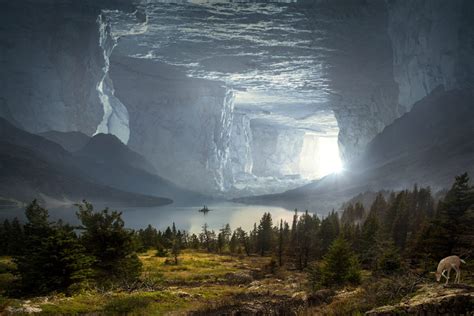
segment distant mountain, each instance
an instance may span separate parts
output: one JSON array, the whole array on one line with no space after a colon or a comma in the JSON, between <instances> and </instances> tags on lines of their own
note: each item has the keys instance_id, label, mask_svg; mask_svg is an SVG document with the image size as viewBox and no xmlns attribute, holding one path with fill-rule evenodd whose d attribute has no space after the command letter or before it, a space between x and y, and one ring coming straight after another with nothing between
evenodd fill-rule
<instances>
[{"instance_id":1,"label":"distant mountain","mask_svg":"<svg viewBox=\"0 0 474 316\"><path fill-rule=\"evenodd\" d=\"M48 132L39 133L39 135L60 145L65 149L70 152L74 152L79 150L83 148L90 140L89 136L83 133L79 132L70 132L50 131L46 131Z\"/></svg>"},{"instance_id":2,"label":"distant mountain","mask_svg":"<svg viewBox=\"0 0 474 316\"><path fill-rule=\"evenodd\" d=\"M98 134L90 139L89 143L80 150L73 154L77 161L79 167L83 172L96 181L112 187L127 191L158 196L165 196L171 198L176 202L200 202L209 198L202 195L179 187L170 181L155 174L155 171L151 164L141 155L131 150L116 137L110 134Z\"/></svg>"},{"instance_id":3,"label":"distant mountain","mask_svg":"<svg viewBox=\"0 0 474 316\"><path fill-rule=\"evenodd\" d=\"M83 173L81 164L74 156L59 145L40 136L29 133L17 128L4 119L0 117L0 197L6 199L13 199L27 203L36 197L50 204L76 202L86 199L95 203L104 203L115 206L157 206L172 203L170 199L147 195L127 192L98 183L92 178Z\"/></svg>"},{"instance_id":4,"label":"distant mountain","mask_svg":"<svg viewBox=\"0 0 474 316\"><path fill-rule=\"evenodd\" d=\"M346 167L346 171L340 174L333 174L299 188L278 194L240 198L239 202L281 206L319 211L326 211L340 206L342 202L362 192L386 189L404 189L416 183L424 186L429 185L435 190L450 187L455 175L468 171L474 178L474 89L445 91L440 88L414 105L413 109L385 128L367 147L361 158Z\"/></svg>"},{"instance_id":5,"label":"distant mountain","mask_svg":"<svg viewBox=\"0 0 474 316\"><path fill-rule=\"evenodd\" d=\"M89 142L74 154L77 156L88 157L100 164L109 164L111 163L117 165L126 166L145 171L151 174L155 174L156 172L155 168L141 155L133 151L126 145L121 142L115 135L109 134L98 134L89 139Z\"/></svg>"}]
</instances>

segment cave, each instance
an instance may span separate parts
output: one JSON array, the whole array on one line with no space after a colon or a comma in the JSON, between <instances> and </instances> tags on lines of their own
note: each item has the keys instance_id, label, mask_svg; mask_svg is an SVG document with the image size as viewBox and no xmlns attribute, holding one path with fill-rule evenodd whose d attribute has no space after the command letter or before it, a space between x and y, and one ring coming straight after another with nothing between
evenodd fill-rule
<instances>
[{"instance_id":1,"label":"cave","mask_svg":"<svg viewBox=\"0 0 474 316\"><path fill-rule=\"evenodd\" d=\"M107 1L103 3L66 1L67 6L51 1L17 3L10 0L2 4L2 52L0 76L7 79L1 87L0 115L31 133L40 133L50 131L81 132L89 136L106 133L114 135L130 148L148 159L159 175L183 187L206 194L228 197L283 192L345 169L358 159L370 142L388 126L440 86L447 90L472 87L474 68L473 24L471 18L474 7L472 1L323 1L194 1L184 4L173 1Z\"/></svg>"}]
</instances>

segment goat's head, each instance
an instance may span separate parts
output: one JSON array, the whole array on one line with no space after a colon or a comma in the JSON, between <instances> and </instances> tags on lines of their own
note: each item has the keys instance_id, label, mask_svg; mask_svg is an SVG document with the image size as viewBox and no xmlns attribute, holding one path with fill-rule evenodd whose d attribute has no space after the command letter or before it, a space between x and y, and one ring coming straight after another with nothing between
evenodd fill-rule
<instances>
[{"instance_id":1,"label":"goat's head","mask_svg":"<svg viewBox=\"0 0 474 316\"><path fill-rule=\"evenodd\" d=\"M436 279L436 281L439 282L441 278L442 274L442 273L437 272L435 273Z\"/></svg>"}]
</instances>

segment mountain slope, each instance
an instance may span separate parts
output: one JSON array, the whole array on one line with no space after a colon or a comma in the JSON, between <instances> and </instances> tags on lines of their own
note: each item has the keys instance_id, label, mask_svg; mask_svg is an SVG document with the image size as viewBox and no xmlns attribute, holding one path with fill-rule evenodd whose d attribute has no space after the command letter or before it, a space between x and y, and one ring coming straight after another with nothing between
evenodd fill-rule
<instances>
[{"instance_id":1,"label":"mountain slope","mask_svg":"<svg viewBox=\"0 0 474 316\"><path fill-rule=\"evenodd\" d=\"M142 156L130 149L125 145L116 137L110 134L98 134L90 139L89 143L77 152L73 153L78 163L78 166L85 174L99 182L113 187L131 192L170 197L176 202L188 202L205 200L210 198L202 195L179 187L170 181L155 174L155 171L151 164Z\"/></svg>"},{"instance_id":2,"label":"mountain slope","mask_svg":"<svg viewBox=\"0 0 474 316\"><path fill-rule=\"evenodd\" d=\"M79 132L68 132L50 131L46 131L46 132L37 134L47 139L60 145L65 149L70 152L74 152L79 150L85 146L89 142L90 138L89 136L83 133Z\"/></svg>"},{"instance_id":3,"label":"mountain slope","mask_svg":"<svg viewBox=\"0 0 474 316\"><path fill-rule=\"evenodd\" d=\"M29 202L35 198L40 198L45 202L49 200L55 200L59 203L78 202L84 199L97 203L105 203L117 206L156 206L172 203L170 199L127 192L98 183L91 178L84 175L74 157L59 145L40 136L28 133L15 127L7 121L0 117L0 198L12 198L24 202Z\"/></svg>"},{"instance_id":4,"label":"mountain slope","mask_svg":"<svg viewBox=\"0 0 474 316\"><path fill-rule=\"evenodd\" d=\"M369 190L400 189L411 186L415 183L432 186L435 190L448 187L455 175L465 172L474 173L474 89L445 91L438 89L415 105L413 109L384 129L367 147L360 159L347 167L345 172L331 175L302 187L279 194L241 198L239 202L281 206L322 211L338 207L341 203L355 195Z\"/></svg>"},{"instance_id":5,"label":"mountain slope","mask_svg":"<svg viewBox=\"0 0 474 316\"><path fill-rule=\"evenodd\" d=\"M127 146L120 141L117 137L111 134L102 134L102 133L94 136L79 150L74 154L77 156L88 157L100 163L111 163L125 165L154 174L156 171L154 167L141 155L133 151Z\"/></svg>"}]
</instances>

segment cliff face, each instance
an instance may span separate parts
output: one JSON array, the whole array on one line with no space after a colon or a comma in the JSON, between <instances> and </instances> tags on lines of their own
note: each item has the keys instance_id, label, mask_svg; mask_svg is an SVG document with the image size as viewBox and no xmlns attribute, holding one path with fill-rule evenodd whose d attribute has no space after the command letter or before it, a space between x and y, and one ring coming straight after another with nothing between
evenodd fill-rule
<instances>
[{"instance_id":1,"label":"cliff face","mask_svg":"<svg viewBox=\"0 0 474 316\"><path fill-rule=\"evenodd\" d=\"M167 66L150 59L123 58L122 55L146 57L147 52L138 43L154 44L155 34L145 33L149 20L160 19L159 29L172 37L179 33L158 8L144 13L142 6L132 7L132 0L84 1L62 0L26 0L19 3L15 1L1 1L0 58L0 115L31 132L57 131L79 131L90 136L98 132L113 134L152 161L162 175L183 185L209 192L227 191L240 180L239 189L259 177L280 177L294 174L318 176L320 171L308 157L317 157L321 151L316 138L307 137L301 125L293 126L287 122L283 130L279 125L263 126L245 113L233 114L233 93L216 81L192 79L181 74L176 67ZM253 109L265 120L283 115L294 118L294 122L311 121L311 116L319 107L332 108L339 127L339 141L342 158L348 162L361 155L372 139L441 84L447 90L470 88L474 85L474 2L469 0L444 1L440 0L403 1L399 0L321 1L300 1L294 6L273 8L276 17L304 43L308 40L315 44L302 50L291 50L291 57L314 53L319 69L314 74L315 88L323 90L328 102L298 114L298 109L276 105ZM211 73L222 67L231 73L234 64L233 57L220 63L202 62L202 71ZM265 36L282 41L286 33L268 34L264 26L250 36L259 45L265 43ZM168 14L195 14L196 19L185 19L194 30L202 12L181 6ZM186 51L213 52L209 45L185 46ZM239 66L259 70L260 62L253 61ZM239 10L233 10L235 19L239 24ZM235 24L225 31L233 35ZM236 40L244 51L249 47ZM283 51L301 47L295 44ZM265 51L265 57L272 56L271 51ZM162 54L171 53L165 47Z\"/></svg>"},{"instance_id":2,"label":"cliff face","mask_svg":"<svg viewBox=\"0 0 474 316\"><path fill-rule=\"evenodd\" d=\"M102 115L102 108L95 87L101 75L103 60L101 50L98 44L99 39L96 22L98 10L92 6L71 4L70 6L62 6L52 1L7 1L3 1L0 12L2 23L0 38L1 42L0 75L2 82L0 89L0 113L5 113L28 130L34 132L39 132L53 129L63 131L81 131L90 135L95 131Z\"/></svg>"},{"instance_id":3,"label":"cliff face","mask_svg":"<svg viewBox=\"0 0 474 316\"><path fill-rule=\"evenodd\" d=\"M387 1L388 17L388 32L392 43L394 78L399 88L398 102L406 111L410 110L414 103L427 95L437 87L442 86L448 90L473 86L474 82L474 47L473 43L474 33L474 2L462 0L444 1L436 0L414 1L396 1Z\"/></svg>"},{"instance_id":4,"label":"cliff face","mask_svg":"<svg viewBox=\"0 0 474 316\"><path fill-rule=\"evenodd\" d=\"M233 115L233 93L222 86L222 83L198 79L188 78L175 67L144 59L139 59L112 55L110 74L116 88L116 95L127 107L130 117L130 135L129 146L149 159L160 174L167 178L172 179L179 185L203 192L223 191L228 187L231 179L231 168L229 151L232 119Z\"/></svg>"},{"instance_id":5,"label":"cliff face","mask_svg":"<svg viewBox=\"0 0 474 316\"><path fill-rule=\"evenodd\" d=\"M263 124L253 121L252 124L252 129L254 142L252 151L254 164L253 173L258 176L273 176L282 177L286 175L294 175L299 174L299 164L300 154L302 150L304 137L304 131L294 129L280 128Z\"/></svg>"},{"instance_id":6,"label":"cliff face","mask_svg":"<svg viewBox=\"0 0 474 316\"><path fill-rule=\"evenodd\" d=\"M249 118L245 114L236 112L233 116L232 129L230 147L230 153L232 168L232 173L234 178L238 178L243 174L251 174L253 169L252 149L253 137Z\"/></svg>"},{"instance_id":7,"label":"cliff face","mask_svg":"<svg viewBox=\"0 0 474 316\"><path fill-rule=\"evenodd\" d=\"M336 116L340 130L339 139L342 158L348 162L358 156L369 142L387 126L404 113L410 110L414 103L426 96L437 87L441 85L448 90L472 87L474 83L474 2L467 0L443 1L439 0L405 1L392 0L382 1L327 1L303 2L305 11L315 34L326 33L325 39L317 41L330 50L326 55L327 68L326 73L331 91L330 102Z\"/></svg>"},{"instance_id":8,"label":"cliff face","mask_svg":"<svg viewBox=\"0 0 474 316\"><path fill-rule=\"evenodd\" d=\"M329 101L338 122L340 151L343 160L348 161L359 155L370 140L403 113L399 108L397 102L398 87L393 77L392 54L391 42L387 34L388 13L384 1L308 1L303 8L310 22L314 34L324 34L323 39L315 43L327 48L325 59L326 65L325 72L329 80L328 87L330 92Z\"/></svg>"},{"instance_id":9,"label":"cliff face","mask_svg":"<svg viewBox=\"0 0 474 316\"><path fill-rule=\"evenodd\" d=\"M239 199L246 203L283 206L289 208L308 209L328 211L332 208L337 208L345 201L362 192L368 191L391 190L402 190L412 186L416 183L421 186L430 186L435 191L452 186L453 177L467 171L471 175L474 171L474 108L471 103L474 98L474 90L470 89L443 91L443 89L437 89L414 105L412 110L396 120L368 144L367 149L358 161L354 161L344 172L327 176L302 187L279 194Z\"/></svg>"}]
</instances>

